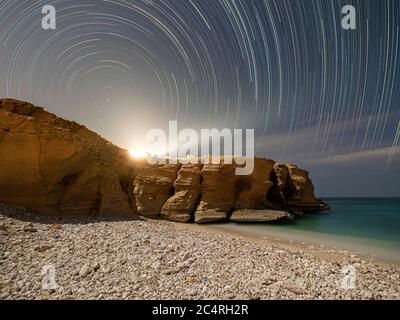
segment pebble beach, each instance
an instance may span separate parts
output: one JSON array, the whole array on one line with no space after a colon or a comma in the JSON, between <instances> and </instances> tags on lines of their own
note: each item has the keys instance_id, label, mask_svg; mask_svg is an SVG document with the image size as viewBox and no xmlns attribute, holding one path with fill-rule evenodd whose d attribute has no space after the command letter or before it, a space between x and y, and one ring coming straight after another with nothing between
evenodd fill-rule
<instances>
[{"instance_id":1,"label":"pebble beach","mask_svg":"<svg viewBox=\"0 0 400 320\"><path fill-rule=\"evenodd\" d=\"M93 299L237 299L253 300L276 299L400 299L400 266L367 259L354 254L325 249L316 251L300 244L294 245L267 240L257 240L232 234L215 232L204 227L179 224L161 220L131 219L120 220L93 218L55 218L39 216L22 208L0 204L0 299L33 299L60 300ZM353 270L350 281L345 270Z\"/></svg>"}]
</instances>

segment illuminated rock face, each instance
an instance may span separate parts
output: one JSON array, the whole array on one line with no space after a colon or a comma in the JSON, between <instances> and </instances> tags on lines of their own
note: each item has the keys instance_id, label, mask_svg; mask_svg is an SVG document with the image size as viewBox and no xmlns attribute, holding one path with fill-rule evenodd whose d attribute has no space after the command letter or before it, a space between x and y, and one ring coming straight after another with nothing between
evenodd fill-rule
<instances>
[{"instance_id":1,"label":"illuminated rock face","mask_svg":"<svg viewBox=\"0 0 400 320\"><path fill-rule=\"evenodd\" d=\"M120 216L137 214L147 217L161 217L172 221L205 223L224 220L247 221L269 221L292 217L290 213L325 211L329 207L314 196L314 187L306 171L300 169L296 166L276 163L272 160L256 158L253 173L248 176L235 176L235 165L228 164L212 165L148 165L141 161L134 161L125 150L118 148L95 133L76 123L65 120L29 103L4 98L0 103L0 202L22 205L44 214L61 215L99 215Z\"/></svg>"},{"instance_id":2,"label":"illuminated rock face","mask_svg":"<svg viewBox=\"0 0 400 320\"><path fill-rule=\"evenodd\" d=\"M164 205L161 212L161 216L169 220L180 222L187 222L192 221L193 213L199 201L201 193L201 181L202 179L200 174L202 167L201 165L193 164L189 164L187 165L183 165L180 169L177 178L174 183L175 194L168 199Z\"/></svg>"},{"instance_id":3,"label":"illuminated rock face","mask_svg":"<svg viewBox=\"0 0 400 320\"><path fill-rule=\"evenodd\" d=\"M88 129L73 122L67 121L30 104L13 100L0 100L0 202L23 205L41 213L49 214L82 215L127 215L132 213L127 197L123 190L123 180L130 175L133 168L123 162L127 159L125 153Z\"/></svg>"},{"instance_id":4,"label":"illuminated rock face","mask_svg":"<svg viewBox=\"0 0 400 320\"><path fill-rule=\"evenodd\" d=\"M273 184L271 180L271 176L275 162L273 160L256 158L254 164L254 170L252 174L248 176L240 176L237 183L239 190L235 202L235 209L260 209L271 208L271 203L268 201L266 196Z\"/></svg>"},{"instance_id":5,"label":"illuminated rock face","mask_svg":"<svg viewBox=\"0 0 400 320\"><path fill-rule=\"evenodd\" d=\"M146 166L140 174L134 179L134 194L136 201L137 212L142 216L155 217L159 216L165 203L174 193L174 181L176 180L179 169L179 165L156 165L152 166Z\"/></svg>"},{"instance_id":6,"label":"illuminated rock face","mask_svg":"<svg viewBox=\"0 0 400 320\"><path fill-rule=\"evenodd\" d=\"M197 206L194 218L196 223L205 223L223 220L227 219L234 206L236 191L235 187L236 187L237 176L235 174L235 169L234 165L211 165L204 165L201 172L202 181L201 190L201 196L199 205Z\"/></svg>"},{"instance_id":7,"label":"illuminated rock face","mask_svg":"<svg viewBox=\"0 0 400 320\"><path fill-rule=\"evenodd\" d=\"M272 191L273 197L278 203L283 203L294 211L297 212L305 212L309 213L323 211L329 209L328 205L315 197L314 190L314 185L309 177L309 173L306 171L297 167L296 165L288 164L275 163L273 168L274 170L273 175L276 180L275 185Z\"/></svg>"}]
</instances>

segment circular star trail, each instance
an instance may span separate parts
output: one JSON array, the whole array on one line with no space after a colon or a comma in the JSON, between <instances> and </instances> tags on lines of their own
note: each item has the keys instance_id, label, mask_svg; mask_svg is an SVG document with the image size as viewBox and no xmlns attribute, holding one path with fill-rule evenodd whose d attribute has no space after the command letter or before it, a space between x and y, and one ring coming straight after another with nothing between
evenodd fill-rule
<instances>
[{"instance_id":1,"label":"circular star trail","mask_svg":"<svg viewBox=\"0 0 400 320\"><path fill-rule=\"evenodd\" d=\"M50 111L84 124L121 146L128 148L140 144L147 130L157 127L166 128L169 120L178 120L179 128L255 128L257 154L285 161L297 162L308 168L324 165L341 166L355 162L368 166L378 163L380 173L398 171L400 123L400 61L399 48L400 2L395 0L312 0L144 0L140 1L88 0L30 1L2 0L0 4L0 96L18 98L48 107ZM342 6L352 4L356 8L357 30L345 30L341 28ZM46 4L54 5L57 13L57 30L43 30L41 8Z\"/></svg>"}]
</instances>

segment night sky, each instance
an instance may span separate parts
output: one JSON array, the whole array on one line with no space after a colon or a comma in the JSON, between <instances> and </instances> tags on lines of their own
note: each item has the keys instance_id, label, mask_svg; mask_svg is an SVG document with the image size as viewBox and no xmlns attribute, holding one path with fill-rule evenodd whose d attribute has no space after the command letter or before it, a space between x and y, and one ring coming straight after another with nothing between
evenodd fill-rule
<instances>
[{"instance_id":1,"label":"night sky","mask_svg":"<svg viewBox=\"0 0 400 320\"><path fill-rule=\"evenodd\" d=\"M319 196L400 196L400 147L398 143L400 131L400 1L396 0L174 0L151 1L73 0L47 1L0 0L0 97L10 97L29 101L59 115L83 124L120 146L131 149L143 147L145 133L152 128L167 128L168 120L177 120L179 128L255 128L256 154L284 162L292 162L310 171ZM349 3L356 8L357 30L344 30L341 26L341 8ZM57 30L43 30L41 7L47 4L54 5L57 11Z\"/></svg>"}]
</instances>

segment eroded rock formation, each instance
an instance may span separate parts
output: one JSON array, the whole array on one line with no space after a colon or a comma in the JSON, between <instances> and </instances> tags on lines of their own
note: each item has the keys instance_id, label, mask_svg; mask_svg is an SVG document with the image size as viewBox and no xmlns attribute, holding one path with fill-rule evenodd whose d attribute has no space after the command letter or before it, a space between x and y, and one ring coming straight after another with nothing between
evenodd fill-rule
<instances>
[{"instance_id":1,"label":"eroded rock formation","mask_svg":"<svg viewBox=\"0 0 400 320\"><path fill-rule=\"evenodd\" d=\"M319 212L327 209L327 205L315 197L314 190L314 186L307 171L299 168L295 165L289 164L288 165L277 163L274 166L274 170L277 181L276 182L277 187L275 193L277 193L283 203L284 203L294 211L297 212Z\"/></svg>"},{"instance_id":2,"label":"eroded rock formation","mask_svg":"<svg viewBox=\"0 0 400 320\"><path fill-rule=\"evenodd\" d=\"M174 221L204 223L227 220L238 221L258 221L263 222L291 218L293 213L324 211L329 207L314 195L314 187L307 172L294 165L280 164L268 159L255 158L254 173L248 176L235 176L235 164L203 165L149 165L139 161L133 161L127 151L115 146L98 135L77 123L65 120L29 103L4 98L0 103L0 202L22 205L44 214L65 215L132 215L137 214L148 217L160 217Z\"/></svg>"},{"instance_id":3,"label":"eroded rock formation","mask_svg":"<svg viewBox=\"0 0 400 320\"><path fill-rule=\"evenodd\" d=\"M271 180L271 176L275 162L273 160L256 158L254 162L254 170L252 174L247 176L239 176L237 185L238 191L238 195L235 202L235 209L260 209L271 208L271 203L268 201L266 196L273 184Z\"/></svg>"},{"instance_id":4,"label":"eroded rock formation","mask_svg":"<svg viewBox=\"0 0 400 320\"><path fill-rule=\"evenodd\" d=\"M235 174L235 165L226 165L222 164L218 165L208 164L209 165L204 165L201 171L202 182L201 189L201 197L199 205L197 207L195 214L195 223L204 223L227 220L229 213L233 210L235 199L237 177Z\"/></svg>"},{"instance_id":5,"label":"eroded rock formation","mask_svg":"<svg viewBox=\"0 0 400 320\"><path fill-rule=\"evenodd\" d=\"M198 203L201 193L201 176L200 174L202 166L197 164L186 164L188 165L183 165L179 171L178 176L174 184L175 194L167 200L161 211L161 215L166 219L179 222L188 222L192 220L192 217Z\"/></svg>"},{"instance_id":6,"label":"eroded rock formation","mask_svg":"<svg viewBox=\"0 0 400 320\"><path fill-rule=\"evenodd\" d=\"M137 212L141 215L151 217L155 217L159 216L165 203L170 197L174 195L174 181L176 180L179 169L179 165L156 165L152 166L146 166L140 174L134 179L134 193L136 201Z\"/></svg>"},{"instance_id":7,"label":"eroded rock formation","mask_svg":"<svg viewBox=\"0 0 400 320\"><path fill-rule=\"evenodd\" d=\"M49 214L84 215L127 215L132 213L127 197L123 189L124 180L133 174L134 166L129 160L127 152L113 145L81 125L59 118L43 109L24 102L6 99L0 101L0 201L14 204L23 205L42 213Z\"/></svg>"}]
</instances>

